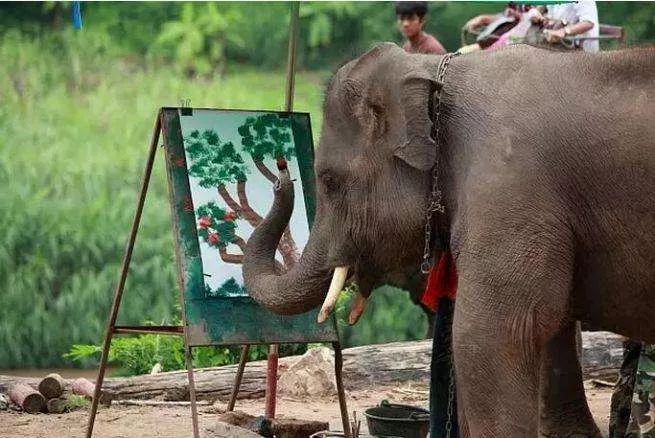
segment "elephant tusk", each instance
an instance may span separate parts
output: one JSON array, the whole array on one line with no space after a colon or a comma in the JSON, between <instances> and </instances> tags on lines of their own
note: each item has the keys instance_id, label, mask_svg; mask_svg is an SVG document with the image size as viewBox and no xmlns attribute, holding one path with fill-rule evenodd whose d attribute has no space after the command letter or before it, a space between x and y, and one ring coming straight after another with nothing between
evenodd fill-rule
<instances>
[{"instance_id":1,"label":"elephant tusk","mask_svg":"<svg viewBox=\"0 0 655 438\"><path fill-rule=\"evenodd\" d=\"M328 292L318 315L317 321L321 323L325 322L334 308L340 292L342 290L346 280L348 272L348 267L345 266L335 268Z\"/></svg>"},{"instance_id":2,"label":"elephant tusk","mask_svg":"<svg viewBox=\"0 0 655 438\"><path fill-rule=\"evenodd\" d=\"M355 325L363 313L366 307L367 303L367 298L362 295L363 294L358 293L355 298L353 303L351 307L351 311L349 315L349 325Z\"/></svg>"}]
</instances>

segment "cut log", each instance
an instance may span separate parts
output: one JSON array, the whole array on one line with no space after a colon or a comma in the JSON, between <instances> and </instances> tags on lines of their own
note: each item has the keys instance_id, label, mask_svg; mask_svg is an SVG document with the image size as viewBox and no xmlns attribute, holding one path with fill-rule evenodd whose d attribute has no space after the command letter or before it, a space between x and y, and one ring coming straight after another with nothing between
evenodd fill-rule
<instances>
[{"instance_id":1,"label":"cut log","mask_svg":"<svg viewBox=\"0 0 655 438\"><path fill-rule=\"evenodd\" d=\"M18 383L9 388L9 397L14 403L22 408L25 412L34 414L40 412L45 409L46 401L42 394L41 394L30 386Z\"/></svg>"},{"instance_id":2,"label":"cut log","mask_svg":"<svg viewBox=\"0 0 655 438\"><path fill-rule=\"evenodd\" d=\"M46 376L39 384L38 389L41 394L47 399L54 399L59 398L63 394L65 383L64 379L58 374L53 373Z\"/></svg>"},{"instance_id":3,"label":"cut log","mask_svg":"<svg viewBox=\"0 0 655 438\"><path fill-rule=\"evenodd\" d=\"M68 400L65 398L54 398L46 401L47 413L61 414L69 410Z\"/></svg>"},{"instance_id":4,"label":"cut log","mask_svg":"<svg viewBox=\"0 0 655 438\"><path fill-rule=\"evenodd\" d=\"M84 396L92 400L95 390L95 385L87 379L83 378L77 378L72 383L72 391L74 394ZM110 405L114 397L114 393L112 391L104 390L104 389L100 391L99 403L106 406Z\"/></svg>"},{"instance_id":5,"label":"cut log","mask_svg":"<svg viewBox=\"0 0 655 438\"><path fill-rule=\"evenodd\" d=\"M389 385L397 386L406 382L417 381L428 386L432 340L423 340L356 347L344 350L344 383L347 390L356 390ZM172 401L189 401L186 370L125 378L110 378L105 380L102 392L113 391L116 399L156 399ZM582 364L584 379L597 378L610 381L614 379L621 362L622 337L609 332L582 332L583 344ZM229 400L237 365L198 369L195 373L197 398L206 400ZM238 399L263 397L265 388L266 361L257 361L246 364ZM10 384L20 382L38 387L39 379L6 376L0 376L0 393ZM280 375L298 360L298 356L279 359ZM87 396L93 395L93 384L87 380L84 384Z\"/></svg>"}]
</instances>

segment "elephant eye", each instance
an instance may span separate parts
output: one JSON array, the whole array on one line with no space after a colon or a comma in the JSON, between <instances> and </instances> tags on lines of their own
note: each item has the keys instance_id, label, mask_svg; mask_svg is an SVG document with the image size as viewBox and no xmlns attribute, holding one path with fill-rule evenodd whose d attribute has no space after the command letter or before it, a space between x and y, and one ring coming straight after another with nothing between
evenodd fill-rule
<instances>
[{"instance_id":1,"label":"elephant eye","mask_svg":"<svg viewBox=\"0 0 655 438\"><path fill-rule=\"evenodd\" d=\"M328 193L333 192L337 190L339 185L339 181L332 172L328 171L324 171L319 174L319 178L322 184L325 188Z\"/></svg>"}]
</instances>

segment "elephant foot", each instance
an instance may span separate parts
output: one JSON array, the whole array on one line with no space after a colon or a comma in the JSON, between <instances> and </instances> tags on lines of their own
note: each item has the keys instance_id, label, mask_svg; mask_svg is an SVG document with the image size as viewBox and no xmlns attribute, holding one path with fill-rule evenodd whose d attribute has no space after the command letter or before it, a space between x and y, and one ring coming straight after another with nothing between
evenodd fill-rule
<instances>
[{"instance_id":1,"label":"elephant foot","mask_svg":"<svg viewBox=\"0 0 655 438\"><path fill-rule=\"evenodd\" d=\"M582 381L582 375L576 348L576 339L578 330L575 321L568 321L561 329L548 343L544 351L542 363L540 383L541 400L539 425L540 431L539 436L557 438L581 437L601 438L601 434L588 407Z\"/></svg>"}]
</instances>

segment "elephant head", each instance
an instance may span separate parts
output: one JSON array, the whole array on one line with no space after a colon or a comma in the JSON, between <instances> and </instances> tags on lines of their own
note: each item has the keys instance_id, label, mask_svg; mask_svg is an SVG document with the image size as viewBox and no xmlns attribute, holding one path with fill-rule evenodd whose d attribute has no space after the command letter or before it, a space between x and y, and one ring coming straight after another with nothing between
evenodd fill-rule
<instances>
[{"instance_id":1,"label":"elephant head","mask_svg":"<svg viewBox=\"0 0 655 438\"><path fill-rule=\"evenodd\" d=\"M395 44L385 42L339 69L328 86L324 108L323 126L315 164L317 195L316 217L308 243L298 264L285 274L276 273L274 261L275 249L292 213L293 189L287 170L282 171L273 206L267 217L253 233L246 248L243 269L246 288L255 300L276 313L295 314L310 310L326 299L322 318L326 318L346 277L353 276L362 294L357 304L363 311L363 304L374 287L384 283L399 285L419 268L424 242L423 229L431 179L430 172L436 157L435 143L432 138L431 101L438 85L435 78L439 57L407 54ZM333 273L331 293L326 294Z\"/></svg>"}]
</instances>

